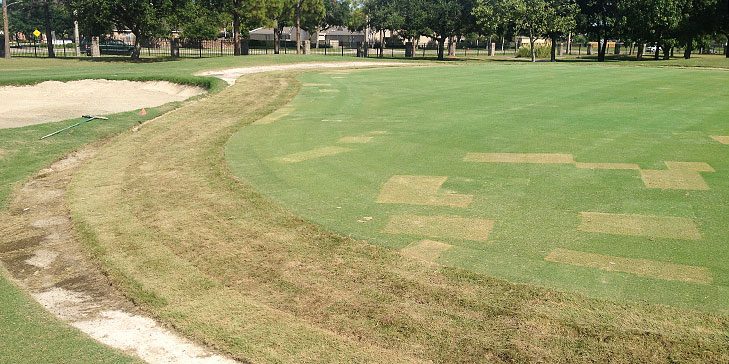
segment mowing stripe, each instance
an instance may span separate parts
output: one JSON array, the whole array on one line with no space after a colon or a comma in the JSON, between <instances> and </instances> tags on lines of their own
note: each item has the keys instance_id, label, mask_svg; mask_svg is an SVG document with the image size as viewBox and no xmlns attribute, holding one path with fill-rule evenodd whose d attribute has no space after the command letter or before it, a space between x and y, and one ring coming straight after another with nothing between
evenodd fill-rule
<instances>
[{"instance_id":1,"label":"mowing stripe","mask_svg":"<svg viewBox=\"0 0 729 364\"><path fill-rule=\"evenodd\" d=\"M368 143L374 138L370 136L349 136L347 137L343 137L338 140L338 143L346 143L361 144Z\"/></svg>"},{"instance_id":2,"label":"mowing stripe","mask_svg":"<svg viewBox=\"0 0 729 364\"><path fill-rule=\"evenodd\" d=\"M679 281L703 284L711 284L712 280L711 274L709 269L705 267L692 266L662 262L636 258L627 258L589 253L569 250L557 248L544 258L547 261L584 267L595 268L607 271L613 271L633 274L657 279Z\"/></svg>"},{"instance_id":3,"label":"mowing stripe","mask_svg":"<svg viewBox=\"0 0 729 364\"><path fill-rule=\"evenodd\" d=\"M421 176L397 175L390 178L382 187L377 203L404 204L436 206L447 206L465 208L470 204L473 198L473 195L438 193L441 187L448 177L444 176Z\"/></svg>"},{"instance_id":4,"label":"mowing stripe","mask_svg":"<svg viewBox=\"0 0 729 364\"><path fill-rule=\"evenodd\" d=\"M574 164L573 156L569 154L531 153L467 153L467 154L463 161L470 162L505 163L527 163L550 164Z\"/></svg>"},{"instance_id":5,"label":"mowing stripe","mask_svg":"<svg viewBox=\"0 0 729 364\"><path fill-rule=\"evenodd\" d=\"M684 162L666 161L664 162L669 170L683 170L701 172L715 172L714 168L707 163L703 162Z\"/></svg>"},{"instance_id":6,"label":"mowing stripe","mask_svg":"<svg viewBox=\"0 0 729 364\"><path fill-rule=\"evenodd\" d=\"M400 254L410 257L431 262L435 262L441 255L444 252L451 248L451 245L437 241L427 240L422 240L424 241L415 242L400 250Z\"/></svg>"},{"instance_id":7,"label":"mowing stripe","mask_svg":"<svg viewBox=\"0 0 729 364\"><path fill-rule=\"evenodd\" d=\"M709 136L713 139L720 143L725 144L729 144L729 136Z\"/></svg>"},{"instance_id":8,"label":"mowing stripe","mask_svg":"<svg viewBox=\"0 0 729 364\"><path fill-rule=\"evenodd\" d=\"M265 125L270 124L274 122L283 117L288 115L296 109L294 107L286 106L288 107L283 107L279 109L259 120L251 124L254 125Z\"/></svg>"},{"instance_id":9,"label":"mowing stripe","mask_svg":"<svg viewBox=\"0 0 729 364\"><path fill-rule=\"evenodd\" d=\"M334 146L329 146L307 151L294 153L280 157L274 158L273 159L281 162L290 163L296 163L308 160L315 159L322 157L334 155L352 150L352 149Z\"/></svg>"},{"instance_id":10,"label":"mowing stripe","mask_svg":"<svg viewBox=\"0 0 729 364\"><path fill-rule=\"evenodd\" d=\"M593 212L582 212L579 230L587 232L601 233L619 235L642 236L669 238L685 240L701 240L702 236L691 219L681 217L659 216L624 214L617 214Z\"/></svg>"},{"instance_id":11,"label":"mowing stripe","mask_svg":"<svg viewBox=\"0 0 729 364\"><path fill-rule=\"evenodd\" d=\"M576 168L589 169L596 169L617 170L640 170L639 166L637 164L621 163L576 163Z\"/></svg>"},{"instance_id":12,"label":"mowing stripe","mask_svg":"<svg viewBox=\"0 0 729 364\"><path fill-rule=\"evenodd\" d=\"M690 170L640 170L641 176L644 183L647 188L686 190L709 190L710 188L706 183L702 176L698 172Z\"/></svg>"},{"instance_id":13,"label":"mowing stripe","mask_svg":"<svg viewBox=\"0 0 729 364\"><path fill-rule=\"evenodd\" d=\"M340 91L341 90L335 89L319 89L320 93L339 93Z\"/></svg>"},{"instance_id":14,"label":"mowing stripe","mask_svg":"<svg viewBox=\"0 0 729 364\"><path fill-rule=\"evenodd\" d=\"M391 217L383 232L391 234L402 234L417 235L438 238L451 238L476 241L487 241L490 232L493 228L495 221L486 219L438 216L398 215Z\"/></svg>"}]
</instances>

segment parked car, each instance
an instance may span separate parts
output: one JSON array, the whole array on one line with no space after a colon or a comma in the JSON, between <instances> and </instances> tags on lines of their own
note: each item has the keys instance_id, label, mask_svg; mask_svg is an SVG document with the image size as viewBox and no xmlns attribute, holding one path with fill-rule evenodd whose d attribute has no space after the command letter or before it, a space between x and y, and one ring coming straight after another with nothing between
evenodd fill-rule
<instances>
[{"instance_id":1,"label":"parked car","mask_svg":"<svg viewBox=\"0 0 729 364\"><path fill-rule=\"evenodd\" d=\"M100 54L105 55L124 55L128 56L132 54L134 50L134 45L129 45L120 40L112 39L101 39L99 46ZM85 40L80 43L81 51L90 56L91 54L91 42Z\"/></svg>"},{"instance_id":2,"label":"parked car","mask_svg":"<svg viewBox=\"0 0 729 364\"><path fill-rule=\"evenodd\" d=\"M659 50L662 48L655 46L646 46L644 52L647 53L655 53L657 49Z\"/></svg>"}]
</instances>

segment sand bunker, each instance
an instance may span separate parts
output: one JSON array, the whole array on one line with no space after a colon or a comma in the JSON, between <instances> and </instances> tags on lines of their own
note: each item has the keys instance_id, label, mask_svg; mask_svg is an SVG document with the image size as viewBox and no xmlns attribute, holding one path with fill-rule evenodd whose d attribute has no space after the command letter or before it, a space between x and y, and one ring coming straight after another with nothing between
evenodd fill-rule
<instances>
[{"instance_id":1,"label":"sand bunker","mask_svg":"<svg viewBox=\"0 0 729 364\"><path fill-rule=\"evenodd\" d=\"M399 251L402 255L421 260L432 262L436 261L442 253L451 248L451 245L436 241L428 240L424 240L409 245Z\"/></svg>"},{"instance_id":2,"label":"sand bunker","mask_svg":"<svg viewBox=\"0 0 729 364\"><path fill-rule=\"evenodd\" d=\"M689 240L701 240L702 236L691 219L679 217L642 215L601 213L593 212L581 212L581 222L579 229L586 232L590 232L623 235L656 237Z\"/></svg>"},{"instance_id":3,"label":"sand bunker","mask_svg":"<svg viewBox=\"0 0 729 364\"><path fill-rule=\"evenodd\" d=\"M166 82L143 82L100 80L82 80L66 82L50 81L28 86L0 86L0 99L3 103L3 107L0 111L0 128L12 128L78 118L85 114L106 115L149 107L156 107L169 102L185 100L206 91L201 88Z\"/></svg>"},{"instance_id":4,"label":"sand bunker","mask_svg":"<svg viewBox=\"0 0 729 364\"><path fill-rule=\"evenodd\" d=\"M451 238L476 241L487 241L490 232L493 228L495 221L476 218L470 218L439 216L393 215L384 230L385 233L398 234L418 235L436 238Z\"/></svg>"},{"instance_id":5,"label":"sand bunker","mask_svg":"<svg viewBox=\"0 0 729 364\"><path fill-rule=\"evenodd\" d=\"M702 267L682 265L649 260L645 259L627 258L574 251L563 249L556 249L548 255L544 260L559 263L594 268L609 271L614 271L627 273L659 279L680 281L693 283L710 284L712 280L709 269Z\"/></svg>"},{"instance_id":6,"label":"sand bunker","mask_svg":"<svg viewBox=\"0 0 729 364\"><path fill-rule=\"evenodd\" d=\"M534 153L468 153L463 161L470 162L505 163L526 163L549 164L574 164L573 156L570 154L535 153Z\"/></svg>"},{"instance_id":7,"label":"sand bunker","mask_svg":"<svg viewBox=\"0 0 729 364\"><path fill-rule=\"evenodd\" d=\"M350 151L353 149L333 146L328 147L324 147L308 151L301 152L295 153L280 157L274 159L281 162L290 163L296 163L308 160L315 159L327 156L335 155L344 152Z\"/></svg>"},{"instance_id":8,"label":"sand bunker","mask_svg":"<svg viewBox=\"0 0 729 364\"><path fill-rule=\"evenodd\" d=\"M403 204L438 206L447 206L465 208L471 203L473 196L464 194L444 193L440 192L441 187L448 177L444 176L429 176L395 175L383 185L376 203Z\"/></svg>"}]
</instances>

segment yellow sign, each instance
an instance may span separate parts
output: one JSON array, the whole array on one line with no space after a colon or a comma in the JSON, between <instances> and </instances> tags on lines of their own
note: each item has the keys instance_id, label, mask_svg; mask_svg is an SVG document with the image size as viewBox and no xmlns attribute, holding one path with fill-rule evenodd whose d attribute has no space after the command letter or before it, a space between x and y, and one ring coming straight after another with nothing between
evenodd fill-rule
<instances>
[{"instance_id":1,"label":"yellow sign","mask_svg":"<svg viewBox=\"0 0 729 364\"><path fill-rule=\"evenodd\" d=\"M42 34L41 33L40 31L36 29L33 33L36 37L38 37Z\"/></svg>"}]
</instances>

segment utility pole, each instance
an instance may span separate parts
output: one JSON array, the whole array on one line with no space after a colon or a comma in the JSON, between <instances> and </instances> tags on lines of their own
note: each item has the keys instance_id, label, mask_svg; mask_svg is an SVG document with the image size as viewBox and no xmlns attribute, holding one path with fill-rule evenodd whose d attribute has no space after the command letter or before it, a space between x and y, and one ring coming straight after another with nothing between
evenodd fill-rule
<instances>
[{"instance_id":1,"label":"utility pole","mask_svg":"<svg viewBox=\"0 0 729 364\"><path fill-rule=\"evenodd\" d=\"M10 50L10 44L9 25L7 7L8 7L7 0L2 0L3 16L3 21L4 43L4 59L11 59Z\"/></svg>"}]
</instances>

